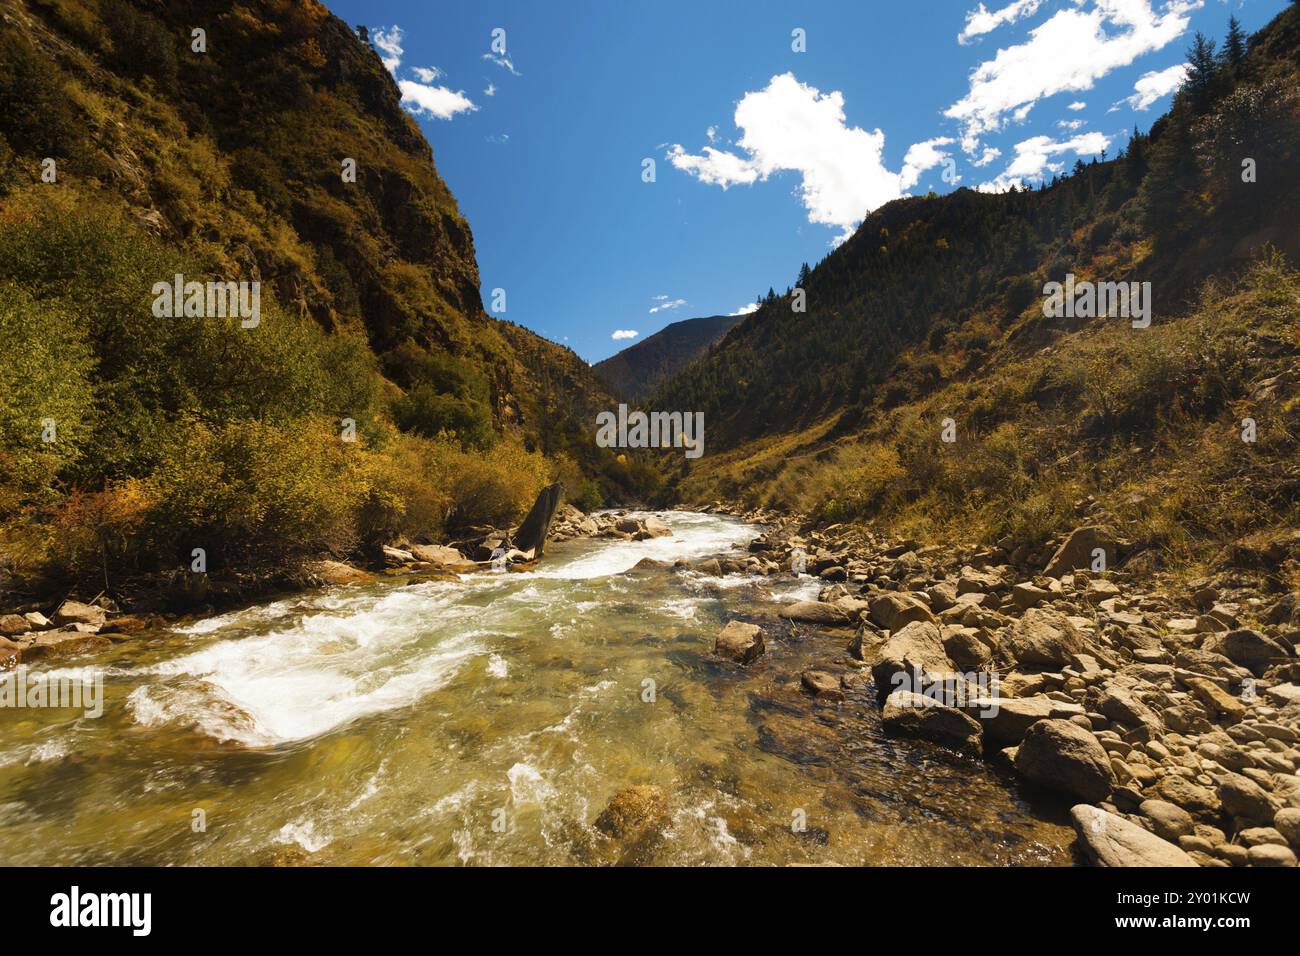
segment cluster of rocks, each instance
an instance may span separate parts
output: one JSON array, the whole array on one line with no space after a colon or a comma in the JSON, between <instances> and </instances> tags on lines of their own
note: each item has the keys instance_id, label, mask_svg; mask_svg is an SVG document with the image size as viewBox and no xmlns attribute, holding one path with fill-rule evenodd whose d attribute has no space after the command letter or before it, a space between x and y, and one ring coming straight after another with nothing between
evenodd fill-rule
<instances>
[{"instance_id":1,"label":"cluster of rocks","mask_svg":"<svg viewBox=\"0 0 1300 956\"><path fill-rule=\"evenodd\" d=\"M920 547L916 541L878 541L863 530L833 527L797 536L788 521L762 538L759 551L778 555L784 568L797 560L825 582L816 601L796 602L779 611L785 620L852 633L843 659L802 673L802 687L819 701L844 701L840 678L845 662L871 674L886 730L1001 761L1031 783L1075 802L1072 815L1083 851L1098 864L1114 865L1295 866L1300 845L1300 597L1268 597L1255 582L1231 571L1195 582L1180 593L1157 593L1128 571L1091 571L1099 564L1115 568L1127 546L1095 523L1078 528L1046 551L1017 557L1042 558L1041 574L1017 572L1006 549ZM732 621L717 638L716 654L746 666L761 658L770 639L764 627Z\"/></svg>"},{"instance_id":2,"label":"cluster of rocks","mask_svg":"<svg viewBox=\"0 0 1300 956\"><path fill-rule=\"evenodd\" d=\"M0 615L0 670L45 659L58 659L102 650L129 639L131 635L151 625L147 620L131 615L121 615L112 600L102 597L89 604L70 600L64 601L50 618L38 610Z\"/></svg>"},{"instance_id":3,"label":"cluster of rocks","mask_svg":"<svg viewBox=\"0 0 1300 956\"><path fill-rule=\"evenodd\" d=\"M578 538L604 538L638 541L669 536L673 533L667 524L655 516L638 517L623 511L607 512L588 515L571 505L566 504L559 509L550 536L551 540L562 541Z\"/></svg>"}]
</instances>

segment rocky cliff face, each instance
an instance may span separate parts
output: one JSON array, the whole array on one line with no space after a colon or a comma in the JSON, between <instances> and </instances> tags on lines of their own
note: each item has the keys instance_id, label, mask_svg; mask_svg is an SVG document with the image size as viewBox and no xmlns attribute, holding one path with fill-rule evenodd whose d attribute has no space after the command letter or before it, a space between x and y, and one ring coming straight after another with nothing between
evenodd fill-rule
<instances>
[{"instance_id":1,"label":"rocky cliff face","mask_svg":"<svg viewBox=\"0 0 1300 956\"><path fill-rule=\"evenodd\" d=\"M314 318L325 329L363 331L387 376L404 390L424 385L442 392L447 383L422 373L429 356L451 357L488 382L491 421L542 442L541 409L558 397L537 394L544 382L598 395L604 391L569 350L530 346L531 333L516 329L504 335L482 308L472 232L434 164L432 151L413 119L400 106L400 92L375 51L349 26L313 0L270 0L237 5L202 0L106 0L101 4L32 0L3 4L3 28L53 66L54 104L78 135L53 145L65 183L117 199L152 233L191 252L215 273L269 283L280 302ZM533 357L564 366L556 375L524 366L519 345ZM23 137L7 129L14 151L34 164L41 149L25 158ZM193 50L193 29L205 30L205 52ZM344 162L355 163L355 182L345 176ZM581 443L571 434L562 445Z\"/></svg>"}]
</instances>

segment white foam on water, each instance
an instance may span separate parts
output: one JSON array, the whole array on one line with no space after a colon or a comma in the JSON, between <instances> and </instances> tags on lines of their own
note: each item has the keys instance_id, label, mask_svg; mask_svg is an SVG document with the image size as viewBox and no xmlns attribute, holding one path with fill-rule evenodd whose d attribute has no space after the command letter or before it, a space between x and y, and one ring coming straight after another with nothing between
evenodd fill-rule
<instances>
[{"instance_id":1,"label":"white foam on water","mask_svg":"<svg viewBox=\"0 0 1300 956\"><path fill-rule=\"evenodd\" d=\"M484 652L479 631L461 628L429 643L430 622L445 627L468 622L482 610L468 606L452 607L446 593L419 593L415 587L387 593L367 612L348 614L323 612L263 635L215 642L152 668L149 672L163 679L161 685L138 687L128 702L138 722L149 727L165 721L188 723L210 736L251 746L267 746L318 736L364 716L409 705L449 682L466 660Z\"/></svg>"}]
</instances>

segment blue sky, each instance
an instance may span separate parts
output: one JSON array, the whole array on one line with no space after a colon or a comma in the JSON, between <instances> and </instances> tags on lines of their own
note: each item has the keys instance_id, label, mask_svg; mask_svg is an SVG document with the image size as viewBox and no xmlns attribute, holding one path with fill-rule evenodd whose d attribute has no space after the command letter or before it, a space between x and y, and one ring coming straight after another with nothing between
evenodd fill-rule
<instances>
[{"instance_id":1,"label":"blue sky","mask_svg":"<svg viewBox=\"0 0 1300 956\"><path fill-rule=\"evenodd\" d=\"M1193 32L1221 39L1231 12L1252 32L1285 7L1287 0L929 0L904 4L885 0L629 2L326 0L332 10L352 25L366 24L433 148L436 162L474 232L485 306L503 288L507 317L597 361L677 320L744 309L760 291L792 285L800 264L824 257L869 210L899 195L1028 184L1104 149L1116 153L1135 124L1144 130L1166 109ZM654 182L643 181L646 159L654 160Z\"/></svg>"}]
</instances>

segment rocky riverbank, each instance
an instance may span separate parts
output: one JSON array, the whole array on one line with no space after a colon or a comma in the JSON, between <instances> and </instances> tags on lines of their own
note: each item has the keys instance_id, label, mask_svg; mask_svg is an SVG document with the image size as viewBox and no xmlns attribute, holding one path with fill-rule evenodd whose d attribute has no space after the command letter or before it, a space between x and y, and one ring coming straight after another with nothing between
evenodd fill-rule
<instances>
[{"instance_id":1,"label":"rocky riverbank","mask_svg":"<svg viewBox=\"0 0 1300 956\"><path fill-rule=\"evenodd\" d=\"M879 539L861 528L808 529L795 518L715 507L771 526L751 547L745 570L800 567L825 582L817 600L789 604L772 625L731 622L719 633L715 652L745 667L762 657L771 631L787 623L844 634L842 652L800 675L803 691L828 707L843 707L844 687L869 675L889 731L998 761L1034 785L1073 803L1071 815L1083 853L1097 864L1117 866L1175 865L1294 867L1300 847L1300 699L1300 601L1257 567L1231 568L1178 589L1159 587L1103 524L1083 524L1040 553L1011 555L1001 548L948 548Z\"/></svg>"}]
</instances>

